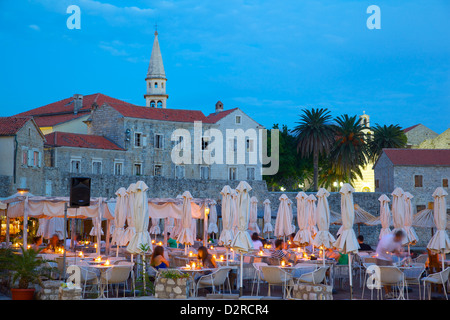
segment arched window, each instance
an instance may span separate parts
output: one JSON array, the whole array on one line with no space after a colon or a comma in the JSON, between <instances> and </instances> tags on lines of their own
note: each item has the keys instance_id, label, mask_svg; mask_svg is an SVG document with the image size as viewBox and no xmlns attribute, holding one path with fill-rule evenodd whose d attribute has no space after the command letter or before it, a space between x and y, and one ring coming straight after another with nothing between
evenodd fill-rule
<instances>
[{"instance_id":1,"label":"arched window","mask_svg":"<svg viewBox=\"0 0 450 320\"><path fill-rule=\"evenodd\" d=\"M162 108L162 101L158 101L157 103L157 107L160 108Z\"/></svg>"},{"instance_id":2,"label":"arched window","mask_svg":"<svg viewBox=\"0 0 450 320\"><path fill-rule=\"evenodd\" d=\"M150 106L150 107L154 108L155 106L155 101L151 101Z\"/></svg>"},{"instance_id":3,"label":"arched window","mask_svg":"<svg viewBox=\"0 0 450 320\"><path fill-rule=\"evenodd\" d=\"M161 88L164 88L164 83L162 82L161 84Z\"/></svg>"},{"instance_id":4,"label":"arched window","mask_svg":"<svg viewBox=\"0 0 450 320\"><path fill-rule=\"evenodd\" d=\"M154 84L154 88L158 88L158 83L156 81Z\"/></svg>"},{"instance_id":5,"label":"arched window","mask_svg":"<svg viewBox=\"0 0 450 320\"><path fill-rule=\"evenodd\" d=\"M148 83L149 88L151 88L151 82Z\"/></svg>"}]
</instances>

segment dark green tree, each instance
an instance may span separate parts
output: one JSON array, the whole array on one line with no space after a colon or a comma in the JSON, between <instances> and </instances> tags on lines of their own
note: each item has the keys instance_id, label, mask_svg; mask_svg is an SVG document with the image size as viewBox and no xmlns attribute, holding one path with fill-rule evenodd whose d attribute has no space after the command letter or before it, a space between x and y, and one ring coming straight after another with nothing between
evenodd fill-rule
<instances>
[{"instance_id":1,"label":"dark green tree","mask_svg":"<svg viewBox=\"0 0 450 320\"><path fill-rule=\"evenodd\" d=\"M387 148L406 148L407 138L401 127L398 124L386 126L386 125L381 126L377 123L372 129L373 133L373 137L369 138L369 146L370 160L374 163L377 161L382 152L382 149Z\"/></svg>"}]
</instances>

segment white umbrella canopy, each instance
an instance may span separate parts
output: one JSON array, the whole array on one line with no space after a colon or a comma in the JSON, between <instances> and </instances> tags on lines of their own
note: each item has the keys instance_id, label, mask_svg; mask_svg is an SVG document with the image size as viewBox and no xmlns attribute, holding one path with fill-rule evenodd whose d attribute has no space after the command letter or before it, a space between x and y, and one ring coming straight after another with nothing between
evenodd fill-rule
<instances>
[{"instance_id":1,"label":"white umbrella canopy","mask_svg":"<svg viewBox=\"0 0 450 320\"><path fill-rule=\"evenodd\" d=\"M185 191L182 196L183 196L183 204L181 224L182 224L182 228L178 236L177 242L187 245L194 245L194 236L192 232L192 223L193 217L192 219L191 204L191 199L193 198L189 191Z\"/></svg>"},{"instance_id":2,"label":"white umbrella canopy","mask_svg":"<svg viewBox=\"0 0 450 320\"><path fill-rule=\"evenodd\" d=\"M156 235L161 234L161 229L159 223L160 225L160 219L158 218L151 218L151 220L152 224L150 228L149 233L152 234Z\"/></svg>"},{"instance_id":3,"label":"white umbrella canopy","mask_svg":"<svg viewBox=\"0 0 450 320\"><path fill-rule=\"evenodd\" d=\"M238 227L238 216L237 212L238 208L238 194L235 189L231 189L231 209L233 220L232 227L233 233L234 235L237 231Z\"/></svg>"},{"instance_id":4,"label":"white umbrella canopy","mask_svg":"<svg viewBox=\"0 0 450 320\"><path fill-rule=\"evenodd\" d=\"M254 196L250 198L250 214L249 223L248 227L249 231L255 232L259 234L260 233L260 229L257 224L257 209L258 199Z\"/></svg>"},{"instance_id":5,"label":"white umbrella canopy","mask_svg":"<svg viewBox=\"0 0 450 320\"><path fill-rule=\"evenodd\" d=\"M312 241L311 232L309 228L308 219L308 215L307 211L306 204L307 195L303 192L299 192L296 197L297 201L297 221L299 229L295 236L293 241L297 244L303 246L309 245Z\"/></svg>"},{"instance_id":6,"label":"white umbrella canopy","mask_svg":"<svg viewBox=\"0 0 450 320\"><path fill-rule=\"evenodd\" d=\"M445 254L450 252L450 241L447 233L445 229L447 224L446 203L446 198L445 198L448 194L442 187L438 187L433 193L434 203L434 222L437 228L436 232L430 240L427 246L433 253ZM442 259L442 263L444 263L444 259Z\"/></svg>"},{"instance_id":7,"label":"white umbrella canopy","mask_svg":"<svg viewBox=\"0 0 450 320\"><path fill-rule=\"evenodd\" d=\"M293 222L293 203L289 198L288 200L289 216L289 220L291 223L291 234L295 233L296 228L294 223Z\"/></svg>"},{"instance_id":8,"label":"white umbrella canopy","mask_svg":"<svg viewBox=\"0 0 450 320\"><path fill-rule=\"evenodd\" d=\"M316 195L318 199L317 202L317 224L319 230L314 238L313 243L316 247L322 246L326 248L331 248L336 240L329 231L330 221L330 211L328 202L327 197L331 194L325 189L321 187Z\"/></svg>"},{"instance_id":9,"label":"white umbrella canopy","mask_svg":"<svg viewBox=\"0 0 450 320\"><path fill-rule=\"evenodd\" d=\"M230 246L233 239L233 233L232 229L233 223L232 204L231 191L232 189L226 184L221 191L222 197L222 219L223 229L220 235L219 240L219 245Z\"/></svg>"},{"instance_id":10,"label":"white umbrella canopy","mask_svg":"<svg viewBox=\"0 0 450 320\"><path fill-rule=\"evenodd\" d=\"M115 226L114 230L112 234L112 239L111 244L116 244L117 247L116 254L117 256L119 252L119 247L127 244L128 242L125 236L125 228L124 230L127 214L128 208L127 197L127 193L125 188L121 187L115 193L117 197L116 205L114 209L114 222Z\"/></svg>"},{"instance_id":11,"label":"white umbrella canopy","mask_svg":"<svg viewBox=\"0 0 450 320\"><path fill-rule=\"evenodd\" d=\"M133 183L128 187L126 196L123 198L126 200L124 200L127 206L127 215L126 219L127 227L125 231L124 240L127 244L132 239L136 232L134 221L133 205L134 201L135 195L133 191L135 187L135 183Z\"/></svg>"},{"instance_id":12,"label":"white umbrella canopy","mask_svg":"<svg viewBox=\"0 0 450 320\"><path fill-rule=\"evenodd\" d=\"M289 201L288 197L284 194L279 197L280 203L277 214L275 225L274 235L277 237L282 237L289 236L292 232L292 217L289 212Z\"/></svg>"},{"instance_id":13,"label":"white umbrella canopy","mask_svg":"<svg viewBox=\"0 0 450 320\"><path fill-rule=\"evenodd\" d=\"M317 222L316 217L316 205L315 201L318 199L312 194L310 194L306 199L306 210L308 221L308 227L310 231L311 235L311 238L313 238L317 232L318 230L316 226Z\"/></svg>"},{"instance_id":14,"label":"white umbrella canopy","mask_svg":"<svg viewBox=\"0 0 450 320\"><path fill-rule=\"evenodd\" d=\"M381 225L382 227L380 231L379 237L380 241L383 236L388 234L391 233L390 225L391 219L392 221L389 205L390 199L384 194L383 194L379 197L378 201L380 202L380 219Z\"/></svg>"},{"instance_id":15,"label":"white umbrella canopy","mask_svg":"<svg viewBox=\"0 0 450 320\"><path fill-rule=\"evenodd\" d=\"M394 232L398 230L399 230L403 231L406 235L406 230L404 229L405 211L405 204L403 198L404 192L402 188L398 187L397 186L392 193L392 213L394 228ZM404 237L402 243L404 245L408 243L408 241L407 237Z\"/></svg>"},{"instance_id":16,"label":"white umbrella canopy","mask_svg":"<svg viewBox=\"0 0 450 320\"><path fill-rule=\"evenodd\" d=\"M142 254L141 245L149 245L149 250L148 254L152 252L151 240L150 235L148 232L149 218L148 202L147 195L148 186L142 181L138 181L131 190L134 195L133 204L133 219L134 223L135 233L131 239L127 247L127 251L133 254Z\"/></svg>"},{"instance_id":17,"label":"white umbrella canopy","mask_svg":"<svg viewBox=\"0 0 450 320\"><path fill-rule=\"evenodd\" d=\"M167 225L165 224L164 226L165 232L171 233L172 236L175 226L175 219L173 217L169 217L167 218L166 219Z\"/></svg>"},{"instance_id":18,"label":"white umbrella canopy","mask_svg":"<svg viewBox=\"0 0 450 320\"><path fill-rule=\"evenodd\" d=\"M54 217L50 219L43 218L39 219L39 226L36 234L37 236L41 236L45 239L49 239L55 234L57 235L59 239L63 239L64 237L64 218Z\"/></svg>"},{"instance_id":19,"label":"white umbrella canopy","mask_svg":"<svg viewBox=\"0 0 450 320\"><path fill-rule=\"evenodd\" d=\"M92 222L93 226L89 234L92 236L99 236L104 235L104 233L101 227L102 216L101 212L102 213L100 209L97 217L92 218ZM103 202L103 198L99 198L99 202ZM101 207L101 204L100 205Z\"/></svg>"},{"instance_id":20,"label":"white umbrella canopy","mask_svg":"<svg viewBox=\"0 0 450 320\"><path fill-rule=\"evenodd\" d=\"M408 245L415 245L418 241L419 239L413 227L412 228L413 216L413 208L411 200L414 196L408 192L405 192L403 196L404 206L405 210L404 223L404 228L408 242Z\"/></svg>"},{"instance_id":21,"label":"white umbrella canopy","mask_svg":"<svg viewBox=\"0 0 450 320\"><path fill-rule=\"evenodd\" d=\"M218 233L217 218L217 216L216 201L213 200L210 206L210 213L208 219L209 219L208 232L209 233Z\"/></svg>"},{"instance_id":22,"label":"white umbrella canopy","mask_svg":"<svg viewBox=\"0 0 450 320\"><path fill-rule=\"evenodd\" d=\"M234 250L238 252L245 253L252 249L253 249L252 241L248 232L247 233L250 217L250 198L249 193L252 189L250 185L246 181L241 181L237 187L238 199L238 211L237 209L238 217L238 229L231 244Z\"/></svg>"},{"instance_id":23,"label":"white umbrella canopy","mask_svg":"<svg viewBox=\"0 0 450 320\"><path fill-rule=\"evenodd\" d=\"M359 247L354 230L353 229L353 224L355 216L353 200L353 192L355 192L354 188L349 184L345 183L340 190L341 198L341 213L342 225L339 231L340 236L339 236L334 245L340 251L344 253L351 253L358 252Z\"/></svg>"},{"instance_id":24,"label":"white umbrella canopy","mask_svg":"<svg viewBox=\"0 0 450 320\"><path fill-rule=\"evenodd\" d=\"M264 222L263 233L273 232L273 227L271 221L271 209L270 205L271 203L269 199L267 199L263 202L264 206Z\"/></svg>"}]
</instances>

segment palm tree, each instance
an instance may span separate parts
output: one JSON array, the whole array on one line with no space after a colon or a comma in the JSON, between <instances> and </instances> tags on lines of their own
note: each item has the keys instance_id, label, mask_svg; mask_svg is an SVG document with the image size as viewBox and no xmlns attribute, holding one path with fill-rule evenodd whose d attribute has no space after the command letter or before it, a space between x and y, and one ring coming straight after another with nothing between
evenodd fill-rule
<instances>
[{"instance_id":1,"label":"palm tree","mask_svg":"<svg viewBox=\"0 0 450 320\"><path fill-rule=\"evenodd\" d=\"M381 126L377 123L373 129L373 137L369 141L369 146L370 160L374 163L377 161L382 152L382 149L387 148L406 148L407 138L401 127L398 124L386 126L386 125Z\"/></svg>"},{"instance_id":2,"label":"palm tree","mask_svg":"<svg viewBox=\"0 0 450 320\"><path fill-rule=\"evenodd\" d=\"M361 124L357 116L349 116L345 114L335 119L335 142L332 150L330 154L330 158L331 164L337 176L342 176L348 183L357 176L362 178L361 167L364 167L367 163L368 155L368 146L366 142L365 126Z\"/></svg>"},{"instance_id":3,"label":"palm tree","mask_svg":"<svg viewBox=\"0 0 450 320\"><path fill-rule=\"evenodd\" d=\"M316 192L318 189L318 179L319 155L327 156L331 149L333 143L334 133L333 128L329 121L332 119L330 112L326 109L316 109L312 108L311 110L303 109L303 114L300 115L300 121L295 123L299 124L291 132L296 136L297 142L297 152L301 152L301 157L306 157L313 156L313 187Z\"/></svg>"}]
</instances>

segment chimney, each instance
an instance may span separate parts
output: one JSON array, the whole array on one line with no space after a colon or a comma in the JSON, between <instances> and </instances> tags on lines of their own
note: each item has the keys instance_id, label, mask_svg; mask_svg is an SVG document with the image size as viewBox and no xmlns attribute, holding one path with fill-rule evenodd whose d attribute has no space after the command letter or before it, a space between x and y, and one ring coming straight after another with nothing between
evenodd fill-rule
<instances>
[{"instance_id":1,"label":"chimney","mask_svg":"<svg viewBox=\"0 0 450 320\"><path fill-rule=\"evenodd\" d=\"M83 107L83 95L79 94L74 94L73 99L74 97L74 114L77 114L79 110Z\"/></svg>"},{"instance_id":2,"label":"chimney","mask_svg":"<svg viewBox=\"0 0 450 320\"><path fill-rule=\"evenodd\" d=\"M215 111L216 113L224 111L223 110L223 103L220 101L218 101L215 106Z\"/></svg>"}]
</instances>

